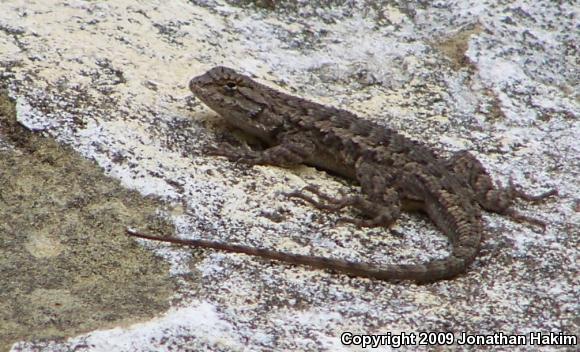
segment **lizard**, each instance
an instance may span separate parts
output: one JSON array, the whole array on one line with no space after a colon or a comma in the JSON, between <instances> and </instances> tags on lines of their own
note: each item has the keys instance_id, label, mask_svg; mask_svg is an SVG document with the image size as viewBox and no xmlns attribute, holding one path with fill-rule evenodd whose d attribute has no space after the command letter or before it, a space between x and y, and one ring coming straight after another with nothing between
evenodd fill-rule
<instances>
[{"instance_id":1,"label":"lizard","mask_svg":"<svg viewBox=\"0 0 580 352\"><path fill-rule=\"evenodd\" d=\"M237 162L285 167L306 164L329 171L358 183L362 191L360 195L344 195L339 198L327 195L312 186L286 194L291 197L300 198L318 208L334 211L349 207L359 210L365 218L342 218L363 227L390 226L403 210L424 212L448 238L452 247L449 256L419 264L392 264L380 266L340 259L294 254L269 249L209 240L154 236L127 229L127 234L135 237L258 256L290 263L332 270L350 275L389 281L411 280L420 284L450 279L464 273L479 253L483 230L481 208L545 227L543 222L520 213L512 208L513 199L519 198L529 201L538 201L557 193L554 189L537 196L531 196L519 190L510 180L510 187L496 186L480 161L470 152L458 152L449 159L440 158L427 145L406 137L392 129L363 119L348 111L320 104L273 89L227 67L218 66L190 80L189 88L197 98L224 118L227 123L259 139L267 148L263 150L241 149L227 143L213 150L212 154L222 156Z\"/></svg>"}]
</instances>

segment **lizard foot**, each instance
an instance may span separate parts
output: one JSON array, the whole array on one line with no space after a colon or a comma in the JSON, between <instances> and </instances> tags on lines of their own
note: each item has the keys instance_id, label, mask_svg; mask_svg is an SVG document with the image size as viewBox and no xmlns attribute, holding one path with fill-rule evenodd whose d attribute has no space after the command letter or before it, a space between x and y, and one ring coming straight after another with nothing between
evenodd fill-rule
<instances>
[{"instance_id":1,"label":"lizard foot","mask_svg":"<svg viewBox=\"0 0 580 352\"><path fill-rule=\"evenodd\" d=\"M316 186L309 185L298 191L294 191L286 194L287 197L299 198L307 202L319 209L332 211L336 211L346 207L352 207L360 211L370 219L361 219L345 217L341 217L338 221L343 222L352 223L361 227L365 227L390 226L396 219L400 213L400 207L397 205L389 207L372 202L359 195L343 195L339 198L332 197L320 191ZM327 203L322 203L306 193L305 191L312 193L320 199Z\"/></svg>"},{"instance_id":2,"label":"lizard foot","mask_svg":"<svg viewBox=\"0 0 580 352\"><path fill-rule=\"evenodd\" d=\"M519 186L514 183L513 178L510 177L508 187L502 190L505 195L509 200L510 205L512 200L517 198L522 199L525 201L534 202L542 201L551 196L558 194L557 190L553 189L538 195L530 195L519 188ZM525 215L510 207L507 207L502 210L498 211L498 213L508 216L518 222L523 223L528 223L542 228L542 231L545 231L547 225L544 221Z\"/></svg>"},{"instance_id":3,"label":"lizard foot","mask_svg":"<svg viewBox=\"0 0 580 352\"><path fill-rule=\"evenodd\" d=\"M356 206L360 200L359 201L360 196L344 196L337 198L330 196L320 191L317 186L309 185L300 190L287 193L285 193L286 196L292 198L299 198L311 204L317 208L332 211L336 211L348 206ZM318 198L327 202L327 204L323 204L322 202L316 200L312 197L306 193L306 191L311 193L317 196Z\"/></svg>"},{"instance_id":4,"label":"lizard foot","mask_svg":"<svg viewBox=\"0 0 580 352\"><path fill-rule=\"evenodd\" d=\"M507 190L512 196L512 198L518 198L522 199L526 201L535 202L542 201L549 197L554 195L558 195L557 189L552 189L538 195L531 195L518 188L520 187L514 183L513 178L510 177L509 182L509 186Z\"/></svg>"}]
</instances>

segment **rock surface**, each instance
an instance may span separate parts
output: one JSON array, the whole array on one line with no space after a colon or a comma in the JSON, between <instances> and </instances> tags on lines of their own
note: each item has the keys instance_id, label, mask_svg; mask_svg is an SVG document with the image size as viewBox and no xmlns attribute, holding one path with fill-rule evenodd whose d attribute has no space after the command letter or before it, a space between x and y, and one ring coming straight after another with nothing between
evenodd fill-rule
<instances>
[{"instance_id":1,"label":"rock surface","mask_svg":"<svg viewBox=\"0 0 580 352\"><path fill-rule=\"evenodd\" d=\"M356 350L358 346L341 344L341 334L410 334L422 331L479 334L579 333L578 234L580 230L580 131L578 99L578 9L570 2L524 0L512 1L352 1L340 6L336 1L233 1L207 0L151 2L23 1L0 2L0 266L0 350L24 351L275 350ZM226 139L243 140L186 90L188 79L216 65L226 65L252 75L267 84L307 98L346 109L441 148L443 156L460 149L471 149L504 184L511 177L531 194L557 188L560 195L540 204L519 204L515 207L550 224L545 232L494 214L485 214L485 236L480 255L466 276L421 287L410 283L393 284L286 265L245 256L171 246L128 239L123 234L125 226L182 236L223 240L295 252L385 263L420 262L447 255L446 239L422 216L404 214L393 229L361 229L336 222L341 215L322 212L280 194L313 183L335 192L352 186L312 168L247 167L205 154L203 149Z\"/></svg>"}]
</instances>

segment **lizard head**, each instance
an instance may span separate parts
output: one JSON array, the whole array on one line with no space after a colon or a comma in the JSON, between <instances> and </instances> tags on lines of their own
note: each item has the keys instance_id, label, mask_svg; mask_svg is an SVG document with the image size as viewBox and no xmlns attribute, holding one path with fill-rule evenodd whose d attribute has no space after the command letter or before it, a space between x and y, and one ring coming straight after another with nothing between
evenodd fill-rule
<instances>
[{"instance_id":1,"label":"lizard head","mask_svg":"<svg viewBox=\"0 0 580 352\"><path fill-rule=\"evenodd\" d=\"M211 69L202 75L192 78L189 83L189 88L198 99L222 116L227 122L244 131L265 141L271 141L275 136L276 132L284 122L282 118L273 112L273 106L277 100L275 91L254 81L249 77L238 73L234 70L223 66L219 66Z\"/></svg>"}]
</instances>

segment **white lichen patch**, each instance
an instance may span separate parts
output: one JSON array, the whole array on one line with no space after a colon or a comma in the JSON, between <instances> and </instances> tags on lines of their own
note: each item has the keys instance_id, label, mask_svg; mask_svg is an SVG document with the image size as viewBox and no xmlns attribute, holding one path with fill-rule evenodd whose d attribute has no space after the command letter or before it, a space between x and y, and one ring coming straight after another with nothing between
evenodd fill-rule
<instances>
[{"instance_id":1,"label":"white lichen patch","mask_svg":"<svg viewBox=\"0 0 580 352\"><path fill-rule=\"evenodd\" d=\"M204 302L188 302L188 306L172 309L161 316L148 322L107 330L96 331L65 341L66 346L75 350L108 351L123 351L150 350L163 351L167 350L167 342L163 336L170 330L173 334L172 345L178 345L180 350L197 349L241 351L245 349L242 341L237 340L234 327L220 318L214 305ZM62 344L47 342L40 345L45 350L62 351ZM37 348L35 344L22 342L14 345L13 349L19 351Z\"/></svg>"}]
</instances>

